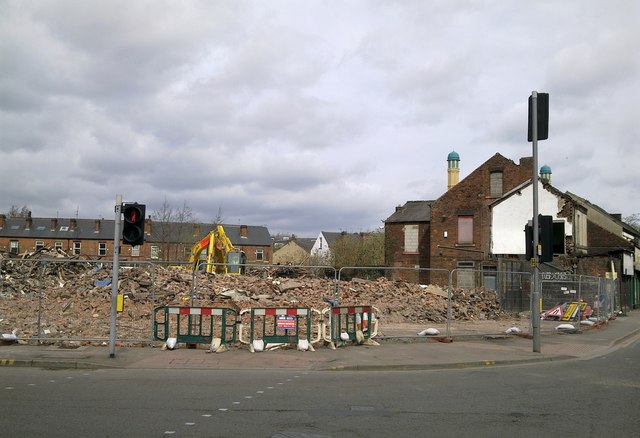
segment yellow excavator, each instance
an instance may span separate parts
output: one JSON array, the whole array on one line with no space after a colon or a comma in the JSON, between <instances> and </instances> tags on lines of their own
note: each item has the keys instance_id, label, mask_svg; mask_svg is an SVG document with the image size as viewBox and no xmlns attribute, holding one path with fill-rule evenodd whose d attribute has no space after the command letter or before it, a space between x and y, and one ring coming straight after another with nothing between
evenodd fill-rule
<instances>
[{"instance_id":1,"label":"yellow excavator","mask_svg":"<svg viewBox=\"0 0 640 438\"><path fill-rule=\"evenodd\" d=\"M191 251L189 262L192 263L194 270L201 269L209 273L239 275L243 267L241 266L245 263L242 252L235 248L225 233L224 229L221 225L217 225L216 229L211 231L202 239L194 244ZM206 249L206 259L201 260L200 255Z\"/></svg>"}]
</instances>

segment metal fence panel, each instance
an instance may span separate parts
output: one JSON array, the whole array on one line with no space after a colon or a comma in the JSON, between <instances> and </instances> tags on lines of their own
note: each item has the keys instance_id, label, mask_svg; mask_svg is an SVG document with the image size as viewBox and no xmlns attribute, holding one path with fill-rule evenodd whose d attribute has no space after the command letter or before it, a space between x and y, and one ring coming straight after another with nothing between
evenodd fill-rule
<instances>
[{"instance_id":1,"label":"metal fence panel","mask_svg":"<svg viewBox=\"0 0 640 438\"><path fill-rule=\"evenodd\" d=\"M2 275L4 280L0 288L0 318L5 320L4 324L17 328L19 338L39 340L106 341L110 334L110 309L112 291L111 278L114 262L102 260L56 259L4 259ZM119 270L121 292L124 296L125 308L118 320L120 339L151 340L152 316L155 299L154 283L155 273L153 265L145 262L139 263L121 262Z\"/></svg>"},{"instance_id":2,"label":"metal fence panel","mask_svg":"<svg viewBox=\"0 0 640 438\"><path fill-rule=\"evenodd\" d=\"M617 281L605 279L598 277L575 275L564 273L540 273L541 301L541 317L546 320L565 321L572 321L577 322L591 317L596 321L605 321L613 316L616 309Z\"/></svg>"}]
</instances>

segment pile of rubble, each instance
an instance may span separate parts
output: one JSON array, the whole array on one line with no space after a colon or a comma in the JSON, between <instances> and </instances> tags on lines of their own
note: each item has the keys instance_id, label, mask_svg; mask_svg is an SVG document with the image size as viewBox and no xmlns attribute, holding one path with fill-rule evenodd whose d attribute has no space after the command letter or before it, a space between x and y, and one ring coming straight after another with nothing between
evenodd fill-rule
<instances>
[{"instance_id":1,"label":"pile of rubble","mask_svg":"<svg viewBox=\"0 0 640 438\"><path fill-rule=\"evenodd\" d=\"M279 276L278 269L254 269L246 275L238 276L195 273L188 270L157 265L144 265L139 267L122 267L119 272L119 292L124 295L124 311L117 316L118 339L149 339L153 328L154 308L169 305L187 305L205 307L223 307L237 310L260 307L309 307L320 309L327 307L327 299L337 299L340 306L371 305L378 309L376 316L384 323L407 323L420 324L445 322L448 314L447 291L434 285L425 286L382 278L371 280L356 279L336 283L333 278L320 278L311 272L297 271L295 278ZM105 339L109 337L112 293L111 277L113 265L69 258L64 254L49 253L38 253L36 258L9 258L0 255L0 333L11 332L15 327L19 337L37 336L39 326L41 334L56 338ZM502 310L496 293L489 290L453 290L451 310L453 320L496 320L510 318L511 314Z\"/></svg>"}]
</instances>

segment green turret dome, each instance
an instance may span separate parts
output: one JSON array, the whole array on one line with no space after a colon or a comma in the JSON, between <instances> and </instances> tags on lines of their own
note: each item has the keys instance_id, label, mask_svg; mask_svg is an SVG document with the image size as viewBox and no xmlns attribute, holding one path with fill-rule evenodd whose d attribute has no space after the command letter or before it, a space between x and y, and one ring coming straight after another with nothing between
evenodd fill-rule
<instances>
[{"instance_id":1,"label":"green turret dome","mask_svg":"<svg viewBox=\"0 0 640 438\"><path fill-rule=\"evenodd\" d=\"M454 151L453 151L448 154L447 161L460 161L460 157L458 153Z\"/></svg>"}]
</instances>

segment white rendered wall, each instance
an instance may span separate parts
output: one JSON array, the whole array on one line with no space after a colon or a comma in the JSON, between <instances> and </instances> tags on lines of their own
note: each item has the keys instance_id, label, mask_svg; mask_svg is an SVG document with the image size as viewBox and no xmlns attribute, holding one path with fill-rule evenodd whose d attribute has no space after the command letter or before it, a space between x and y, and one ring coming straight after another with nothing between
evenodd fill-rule
<instances>
[{"instance_id":1,"label":"white rendered wall","mask_svg":"<svg viewBox=\"0 0 640 438\"><path fill-rule=\"evenodd\" d=\"M329 251L328 244L322 232L320 232L311 250L311 255L319 257L326 257Z\"/></svg>"},{"instance_id":2,"label":"white rendered wall","mask_svg":"<svg viewBox=\"0 0 640 438\"><path fill-rule=\"evenodd\" d=\"M533 193L532 186L521 189L520 194L515 193L492 208L492 218L491 241L493 254L525 254L525 237L524 230L527 223L533 217ZM544 189L541 183L539 183L538 194L538 209L540 214L552 216L554 221L565 221L565 235L571 235L572 231L565 218L558 218L557 214L563 203L557 196Z\"/></svg>"}]
</instances>

